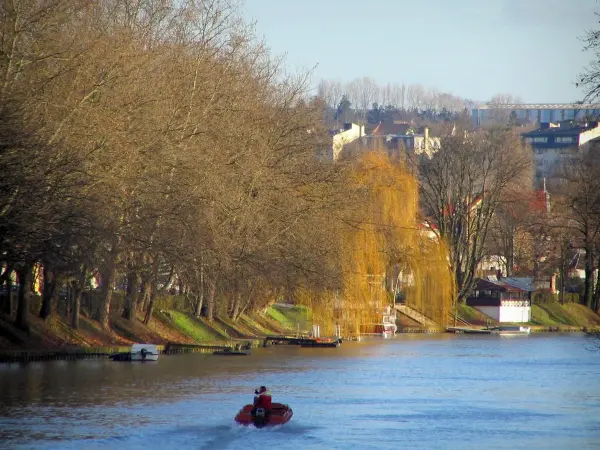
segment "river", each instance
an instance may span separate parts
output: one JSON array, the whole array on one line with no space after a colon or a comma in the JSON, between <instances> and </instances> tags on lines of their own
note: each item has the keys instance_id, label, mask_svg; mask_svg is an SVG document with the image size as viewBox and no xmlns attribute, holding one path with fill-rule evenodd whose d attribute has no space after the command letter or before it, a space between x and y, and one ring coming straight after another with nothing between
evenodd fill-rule
<instances>
[{"instance_id":1,"label":"river","mask_svg":"<svg viewBox=\"0 0 600 450\"><path fill-rule=\"evenodd\" d=\"M449 335L400 335L390 340L377 339L344 343L341 347L320 349L278 346L255 350L251 356L224 357L195 354L160 357L157 363L128 363L100 360L0 365L0 448L89 449L266 449L381 449L600 449L600 353L594 341L579 334L560 335L546 334L513 337ZM239 408L252 400L254 389L263 383L271 389L275 401L289 404L295 413L289 424L269 429L244 428L233 423L233 418Z\"/></svg>"}]
</instances>

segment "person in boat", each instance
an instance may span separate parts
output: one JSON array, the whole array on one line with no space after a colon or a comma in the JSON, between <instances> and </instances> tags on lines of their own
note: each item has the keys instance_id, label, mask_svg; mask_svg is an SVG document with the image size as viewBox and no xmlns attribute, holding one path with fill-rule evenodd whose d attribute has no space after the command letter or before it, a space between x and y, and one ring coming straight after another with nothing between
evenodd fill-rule
<instances>
[{"instance_id":1,"label":"person in boat","mask_svg":"<svg viewBox=\"0 0 600 450\"><path fill-rule=\"evenodd\" d=\"M265 386L261 386L258 390L255 390L254 407L251 412L252 416L255 417L258 409L261 408L265 411L265 416L268 420L271 414L272 406L272 397L270 392Z\"/></svg>"}]
</instances>

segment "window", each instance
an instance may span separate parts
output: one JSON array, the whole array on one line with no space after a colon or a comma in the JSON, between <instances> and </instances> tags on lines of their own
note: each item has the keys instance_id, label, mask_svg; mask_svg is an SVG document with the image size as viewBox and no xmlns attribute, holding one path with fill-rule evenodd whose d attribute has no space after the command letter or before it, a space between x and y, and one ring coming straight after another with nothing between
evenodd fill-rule
<instances>
[{"instance_id":1,"label":"window","mask_svg":"<svg viewBox=\"0 0 600 450\"><path fill-rule=\"evenodd\" d=\"M573 143L575 140L576 139L572 136L559 136L555 137L555 142L558 143Z\"/></svg>"},{"instance_id":2,"label":"window","mask_svg":"<svg viewBox=\"0 0 600 450\"><path fill-rule=\"evenodd\" d=\"M534 140L530 137L526 137L525 140L525 141L527 144L531 144L533 141Z\"/></svg>"},{"instance_id":3,"label":"window","mask_svg":"<svg viewBox=\"0 0 600 450\"><path fill-rule=\"evenodd\" d=\"M548 139L547 137L534 137L532 142L535 143L547 143Z\"/></svg>"}]
</instances>

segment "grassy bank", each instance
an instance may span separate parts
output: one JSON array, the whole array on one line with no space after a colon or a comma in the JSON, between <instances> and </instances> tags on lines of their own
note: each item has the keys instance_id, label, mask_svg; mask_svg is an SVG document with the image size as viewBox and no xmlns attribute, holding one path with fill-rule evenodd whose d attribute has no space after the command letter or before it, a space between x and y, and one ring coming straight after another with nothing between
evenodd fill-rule
<instances>
[{"instance_id":1,"label":"grassy bank","mask_svg":"<svg viewBox=\"0 0 600 450\"><path fill-rule=\"evenodd\" d=\"M534 327L534 329L553 328L559 328L563 330L575 329L579 330L583 328L590 329L600 328L600 315L599 315L585 306L577 303L568 303L562 304L554 302L552 303L537 304L532 306L532 319L527 325ZM473 326L497 325L498 323L479 311L466 305L459 305L459 317L466 321Z\"/></svg>"},{"instance_id":2,"label":"grassy bank","mask_svg":"<svg viewBox=\"0 0 600 450\"><path fill-rule=\"evenodd\" d=\"M266 311L241 316L235 323L227 317L216 317L212 323L202 317L197 318L188 313L172 310L158 310L149 325L145 325L139 317L132 321L123 319L118 313L113 313L110 318L110 330L102 329L97 322L81 316L79 329L73 329L67 320L56 314L44 321L32 314L30 318L31 324L30 332L26 333L15 327L9 317L0 315L0 349L8 350L21 349L53 349L112 347L127 346L137 342L164 345L168 343L189 344L205 344L210 345L240 339L257 339L266 335L296 332L300 323L302 332L306 323L306 310L301 307L287 307L271 306Z\"/></svg>"},{"instance_id":3,"label":"grassy bank","mask_svg":"<svg viewBox=\"0 0 600 450\"><path fill-rule=\"evenodd\" d=\"M110 320L111 327L107 330L101 328L97 322L81 316L79 330L72 329L67 320L56 314L45 321L32 314L30 333L26 333L15 327L7 316L0 315L0 350L31 349L67 349L129 346L137 342L164 345L169 343L217 345L238 340L251 340L274 334L291 334L310 331L312 321L310 310L302 306L284 305L273 305L261 312L243 315L235 323L227 317L217 317L211 323L203 317L197 318L190 314L172 309L163 309L156 312L150 324L146 326L139 317L132 321L125 320L117 313L112 314ZM548 329L573 330L600 328L600 316L584 306L576 303L546 303L533 306L531 326L538 330ZM497 325L497 323L475 309L461 304L459 310L459 317L473 326ZM399 327L415 327L413 323L407 324L398 322Z\"/></svg>"},{"instance_id":4,"label":"grassy bank","mask_svg":"<svg viewBox=\"0 0 600 450\"><path fill-rule=\"evenodd\" d=\"M532 318L531 325L547 327L575 327L596 328L600 327L600 316L585 306L577 303L565 303L564 305L559 303L547 303L532 306Z\"/></svg>"}]
</instances>

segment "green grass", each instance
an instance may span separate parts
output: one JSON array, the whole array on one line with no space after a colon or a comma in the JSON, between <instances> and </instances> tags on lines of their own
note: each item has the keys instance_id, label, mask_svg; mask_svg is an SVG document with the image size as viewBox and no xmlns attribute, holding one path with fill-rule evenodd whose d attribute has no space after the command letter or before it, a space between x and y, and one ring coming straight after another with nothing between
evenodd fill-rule
<instances>
[{"instance_id":1,"label":"green grass","mask_svg":"<svg viewBox=\"0 0 600 450\"><path fill-rule=\"evenodd\" d=\"M566 303L563 305L559 303L546 303L532 306L532 319L531 323L535 325L552 326L564 325L573 326L595 326L600 324L600 317L583 305L576 303Z\"/></svg>"},{"instance_id":2,"label":"green grass","mask_svg":"<svg viewBox=\"0 0 600 450\"><path fill-rule=\"evenodd\" d=\"M561 326L592 327L600 325L600 317L585 306L577 303L565 303L564 305L556 302L547 302L549 303L535 304L532 307L532 318L529 323L532 325L552 327ZM475 309L465 305L459 305L458 312L458 316L470 323L475 324L486 324L486 318L492 322L494 321Z\"/></svg>"},{"instance_id":3,"label":"green grass","mask_svg":"<svg viewBox=\"0 0 600 450\"><path fill-rule=\"evenodd\" d=\"M256 318L251 315L243 315L240 319L249 327L253 330L259 334L263 334L265 335L274 333L273 331L257 321Z\"/></svg>"},{"instance_id":4,"label":"green grass","mask_svg":"<svg viewBox=\"0 0 600 450\"><path fill-rule=\"evenodd\" d=\"M544 321L548 321L550 323L539 323L545 325L557 325L561 324L573 326L579 325L577 318L572 315L563 305L555 303L548 303L550 304L534 305L532 308L532 323L536 323ZM538 314L535 313L538 308L539 310Z\"/></svg>"},{"instance_id":5,"label":"green grass","mask_svg":"<svg viewBox=\"0 0 600 450\"><path fill-rule=\"evenodd\" d=\"M272 305L267 310L267 315L283 327L292 331L297 331L298 325L302 331L310 326L310 311L307 307L300 305L296 305L289 307L283 307L276 305Z\"/></svg>"},{"instance_id":6,"label":"green grass","mask_svg":"<svg viewBox=\"0 0 600 450\"><path fill-rule=\"evenodd\" d=\"M170 310L168 313L176 327L185 334L197 341L207 341L223 339L226 335L221 335L212 329L202 321L195 318L185 313Z\"/></svg>"},{"instance_id":7,"label":"green grass","mask_svg":"<svg viewBox=\"0 0 600 450\"><path fill-rule=\"evenodd\" d=\"M488 321L495 322L495 321L486 315L482 313L476 309L466 305L467 304L458 304L458 317L470 323L487 323Z\"/></svg>"}]
</instances>

